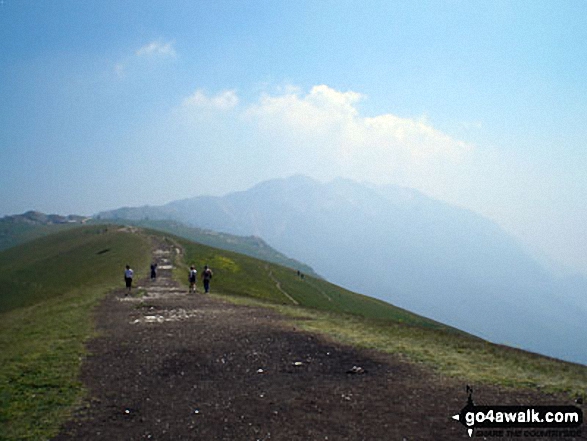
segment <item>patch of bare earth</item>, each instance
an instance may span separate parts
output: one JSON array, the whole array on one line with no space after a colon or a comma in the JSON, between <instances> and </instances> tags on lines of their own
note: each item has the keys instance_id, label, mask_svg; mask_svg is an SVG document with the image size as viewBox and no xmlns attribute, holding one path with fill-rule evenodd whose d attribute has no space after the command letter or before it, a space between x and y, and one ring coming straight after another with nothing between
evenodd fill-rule
<instances>
[{"instance_id":1,"label":"patch of bare earth","mask_svg":"<svg viewBox=\"0 0 587 441\"><path fill-rule=\"evenodd\" d=\"M268 310L225 303L200 293L190 295L171 280L168 249L160 249L154 255L161 267L157 280L141 282L148 295L142 298L125 298L123 289L114 293L102 303L96 314L100 336L89 343L89 356L83 365L82 380L89 390L90 398L54 440L436 440L469 439L464 427L450 418L466 404L465 383L444 378L425 368L402 361L395 357L336 345L313 335L296 330L287 320ZM552 396L531 392L510 391L494 387L478 386L474 398L481 404L570 404Z\"/></svg>"}]
</instances>

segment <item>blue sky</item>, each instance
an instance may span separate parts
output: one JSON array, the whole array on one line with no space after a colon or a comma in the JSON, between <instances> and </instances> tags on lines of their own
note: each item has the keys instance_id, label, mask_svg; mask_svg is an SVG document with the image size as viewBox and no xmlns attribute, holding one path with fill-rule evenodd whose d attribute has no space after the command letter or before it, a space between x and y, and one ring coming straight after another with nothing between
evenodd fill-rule
<instances>
[{"instance_id":1,"label":"blue sky","mask_svg":"<svg viewBox=\"0 0 587 441\"><path fill-rule=\"evenodd\" d=\"M490 217L529 246L535 255L561 269L587 274L587 80L587 3L583 1L320 1L45 1L4 0L0 5L0 216L35 209L46 212L91 214L120 206L155 205L181 198L245 189L263 180L303 173L324 181L339 176L377 183L407 186Z\"/></svg>"}]
</instances>

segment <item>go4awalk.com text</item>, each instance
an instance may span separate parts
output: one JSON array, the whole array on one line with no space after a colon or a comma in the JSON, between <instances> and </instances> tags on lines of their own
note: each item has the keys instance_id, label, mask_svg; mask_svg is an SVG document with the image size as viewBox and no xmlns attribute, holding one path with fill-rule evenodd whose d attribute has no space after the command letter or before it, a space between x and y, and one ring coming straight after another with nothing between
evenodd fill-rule
<instances>
[{"instance_id":1,"label":"go4awalk.com text","mask_svg":"<svg viewBox=\"0 0 587 441\"><path fill-rule=\"evenodd\" d=\"M583 417L582 410L575 406L477 406L470 400L460 413L453 416L453 419L464 425L470 437L497 438L572 438L581 436L581 427L583 423Z\"/></svg>"}]
</instances>

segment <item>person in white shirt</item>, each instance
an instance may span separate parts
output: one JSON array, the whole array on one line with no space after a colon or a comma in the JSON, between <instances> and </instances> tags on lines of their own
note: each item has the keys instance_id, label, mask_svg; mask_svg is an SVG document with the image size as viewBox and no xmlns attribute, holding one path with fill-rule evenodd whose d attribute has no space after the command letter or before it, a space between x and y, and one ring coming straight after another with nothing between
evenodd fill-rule
<instances>
[{"instance_id":1,"label":"person in white shirt","mask_svg":"<svg viewBox=\"0 0 587 441\"><path fill-rule=\"evenodd\" d=\"M124 277L126 285L127 290L127 295L131 292L132 282L134 273L132 269L131 269L129 265L126 265L126 268L124 273Z\"/></svg>"},{"instance_id":2,"label":"person in white shirt","mask_svg":"<svg viewBox=\"0 0 587 441\"><path fill-rule=\"evenodd\" d=\"M189 276L189 292L196 292L196 281L197 271L193 266L190 267Z\"/></svg>"}]
</instances>

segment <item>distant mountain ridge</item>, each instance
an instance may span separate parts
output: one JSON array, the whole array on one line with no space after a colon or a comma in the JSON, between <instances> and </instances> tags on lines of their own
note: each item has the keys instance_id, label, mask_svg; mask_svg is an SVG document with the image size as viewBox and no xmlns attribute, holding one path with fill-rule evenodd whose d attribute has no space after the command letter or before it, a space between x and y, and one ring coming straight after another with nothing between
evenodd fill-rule
<instances>
[{"instance_id":1,"label":"distant mountain ridge","mask_svg":"<svg viewBox=\"0 0 587 441\"><path fill-rule=\"evenodd\" d=\"M121 217L177 220L193 226L240 235L257 235L278 250L309 265L329 280L355 291L374 296L420 314L491 340L521 347L565 359L587 363L583 340L587 327L584 320L585 306L577 292L583 289L581 283L575 285L575 295L569 296L559 281L528 256L521 245L493 222L473 212L432 199L414 190L392 186L380 187L339 179L323 184L302 175L260 183L247 191L232 193L222 197L203 196L177 201L158 207L127 208L99 214L103 217Z\"/></svg>"},{"instance_id":2,"label":"distant mountain ridge","mask_svg":"<svg viewBox=\"0 0 587 441\"><path fill-rule=\"evenodd\" d=\"M32 210L21 214L6 216L0 220L9 223L22 223L34 225L51 225L56 224L79 223L84 223L92 217L73 215L64 216L56 214L47 214Z\"/></svg>"},{"instance_id":3,"label":"distant mountain ridge","mask_svg":"<svg viewBox=\"0 0 587 441\"><path fill-rule=\"evenodd\" d=\"M0 219L0 251L34 239L66 229L78 227L82 225L91 218L73 215L65 216L54 214L49 215L36 211L30 211L21 214L6 216Z\"/></svg>"}]
</instances>

